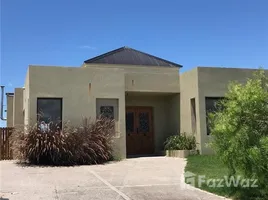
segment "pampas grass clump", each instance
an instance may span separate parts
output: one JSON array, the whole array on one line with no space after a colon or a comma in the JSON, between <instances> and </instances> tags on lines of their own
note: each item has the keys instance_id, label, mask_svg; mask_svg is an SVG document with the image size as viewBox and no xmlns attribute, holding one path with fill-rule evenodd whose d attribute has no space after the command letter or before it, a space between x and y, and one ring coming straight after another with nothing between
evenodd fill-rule
<instances>
[{"instance_id":1,"label":"pampas grass clump","mask_svg":"<svg viewBox=\"0 0 268 200\"><path fill-rule=\"evenodd\" d=\"M27 161L31 164L42 165L56 165L54 166L69 165L94 164L100 164L106 162L112 158L112 137L114 134L114 121L106 118L101 117L93 121L89 119L85 118L81 126L75 127L66 122L61 130L58 125L49 122L49 128L44 129L38 123L32 126L21 128L16 128L12 134L11 139L11 146L13 153L13 157L23 162Z\"/></svg>"}]
</instances>

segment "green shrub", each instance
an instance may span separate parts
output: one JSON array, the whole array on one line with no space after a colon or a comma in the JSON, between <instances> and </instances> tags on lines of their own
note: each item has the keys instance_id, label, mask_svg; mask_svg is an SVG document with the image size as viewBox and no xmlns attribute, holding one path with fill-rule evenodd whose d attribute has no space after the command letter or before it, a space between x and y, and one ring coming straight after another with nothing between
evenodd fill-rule
<instances>
[{"instance_id":1,"label":"green shrub","mask_svg":"<svg viewBox=\"0 0 268 200\"><path fill-rule=\"evenodd\" d=\"M182 134L170 136L169 139L168 137L164 144L165 148L165 150L195 150L196 148L196 140L194 136L190 135L187 136L185 133L182 133Z\"/></svg>"},{"instance_id":2,"label":"green shrub","mask_svg":"<svg viewBox=\"0 0 268 200\"><path fill-rule=\"evenodd\" d=\"M42 129L37 124L31 127L27 127L26 129L15 129L15 131L12 135L11 141L14 158L23 161L27 161L31 164L44 165L69 165L92 164L96 164L103 163L111 159L112 152L111 144L112 142L112 136L114 133L114 121L104 118L99 118L92 122L85 118L82 125L78 127L71 126L67 123L63 125L63 130L60 130L57 126L52 123L50 123L49 129Z\"/></svg>"},{"instance_id":3,"label":"green shrub","mask_svg":"<svg viewBox=\"0 0 268 200\"><path fill-rule=\"evenodd\" d=\"M247 179L255 178L258 179L258 188L244 188L244 194L240 192L239 196L247 195L250 200L250 196L262 199L268 199L268 188L267 184L268 176L268 78L263 71L261 71L254 75L253 79L249 79L246 84L231 83L230 87L225 99L220 103L223 109L209 115L211 132L213 139L210 145L221 159L228 167L229 171L229 175L235 176L238 171Z\"/></svg>"}]
</instances>

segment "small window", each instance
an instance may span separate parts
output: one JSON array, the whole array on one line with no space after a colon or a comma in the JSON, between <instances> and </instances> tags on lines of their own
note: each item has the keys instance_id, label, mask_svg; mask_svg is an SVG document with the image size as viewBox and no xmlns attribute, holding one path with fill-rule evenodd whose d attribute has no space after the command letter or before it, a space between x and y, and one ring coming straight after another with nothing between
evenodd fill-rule
<instances>
[{"instance_id":1,"label":"small window","mask_svg":"<svg viewBox=\"0 0 268 200\"><path fill-rule=\"evenodd\" d=\"M119 109L118 105L119 101L118 99L98 98L96 98L96 117L99 117L100 115L109 119L113 120L114 126L114 131L117 136L119 136L118 125Z\"/></svg>"},{"instance_id":2,"label":"small window","mask_svg":"<svg viewBox=\"0 0 268 200\"><path fill-rule=\"evenodd\" d=\"M38 123L39 123L41 128L46 129L49 127L50 122L51 122L55 125L57 125L61 130L62 126L62 99L60 98L37 98L37 117Z\"/></svg>"},{"instance_id":3,"label":"small window","mask_svg":"<svg viewBox=\"0 0 268 200\"><path fill-rule=\"evenodd\" d=\"M210 135L211 130L210 129L209 125L209 121L208 117L209 113L212 113L220 110L221 109L219 105L218 106L219 101L223 100L225 98L223 97L207 97L205 98L206 108L206 117L207 131L207 135Z\"/></svg>"}]
</instances>

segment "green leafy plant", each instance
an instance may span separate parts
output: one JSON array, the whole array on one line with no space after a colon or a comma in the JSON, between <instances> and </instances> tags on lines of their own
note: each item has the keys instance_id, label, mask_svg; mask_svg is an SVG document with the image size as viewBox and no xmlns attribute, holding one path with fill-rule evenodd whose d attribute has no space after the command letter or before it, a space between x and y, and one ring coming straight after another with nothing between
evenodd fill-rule
<instances>
[{"instance_id":1,"label":"green leafy plant","mask_svg":"<svg viewBox=\"0 0 268 200\"><path fill-rule=\"evenodd\" d=\"M188 135L184 133L180 134L171 136L168 138L167 139L164 144L165 148L165 150L195 150L196 148L196 140L194 136L192 135Z\"/></svg>"},{"instance_id":2,"label":"green leafy plant","mask_svg":"<svg viewBox=\"0 0 268 200\"><path fill-rule=\"evenodd\" d=\"M101 117L93 121L91 121L85 117L81 126L77 127L73 127L68 123L64 123L62 131L57 125L50 122L49 128L44 129L39 125L37 124L31 127L27 127L22 129L15 129L15 131L12 135L11 142L14 158L23 161L27 161L31 164L46 165L70 165L93 164L103 163L111 159L112 153L112 137L114 134L114 124L113 120Z\"/></svg>"},{"instance_id":3,"label":"green leafy plant","mask_svg":"<svg viewBox=\"0 0 268 200\"><path fill-rule=\"evenodd\" d=\"M210 144L210 145L216 152L219 157L225 164L228 168L230 177L236 175L238 171L246 178L254 178L258 179L259 188L244 189L246 196L251 197L255 197L261 199L268 199L268 188L267 184L268 176L268 78L264 71L261 70L255 73L253 79L248 79L247 83L245 84L234 83L230 84L228 93L226 94L226 98L220 102L223 109L221 109L217 112L209 114L211 133L213 139ZM239 196L243 196L242 192Z\"/></svg>"}]
</instances>

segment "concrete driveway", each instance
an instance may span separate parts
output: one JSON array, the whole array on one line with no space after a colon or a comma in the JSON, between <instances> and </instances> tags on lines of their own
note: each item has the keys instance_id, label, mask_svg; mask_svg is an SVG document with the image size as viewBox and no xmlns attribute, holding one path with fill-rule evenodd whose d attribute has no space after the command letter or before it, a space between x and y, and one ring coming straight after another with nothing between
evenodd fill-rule
<instances>
[{"instance_id":1,"label":"concrete driveway","mask_svg":"<svg viewBox=\"0 0 268 200\"><path fill-rule=\"evenodd\" d=\"M178 158L156 157L137 158L129 159L119 162L115 162L104 165L69 167L23 167L15 164L14 161L0 161L1 171L1 182L0 195L3 200L20 200L24 199L31 200L50 200L54 199L67 200L135 200L220 200L225 199L193 188L186 187L182 180L186 160Z\"/></svg>"}]
</instances>

